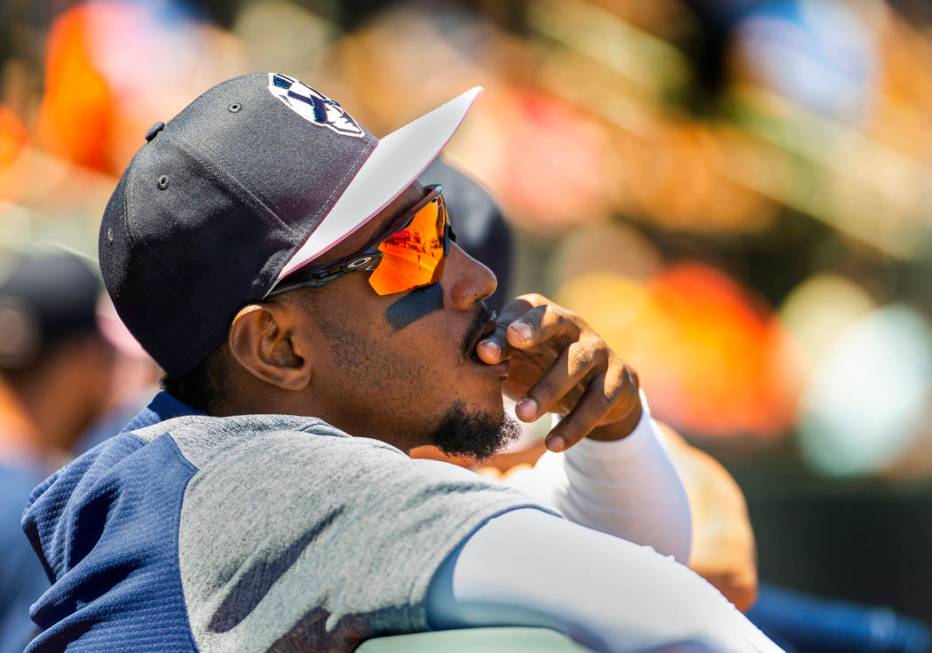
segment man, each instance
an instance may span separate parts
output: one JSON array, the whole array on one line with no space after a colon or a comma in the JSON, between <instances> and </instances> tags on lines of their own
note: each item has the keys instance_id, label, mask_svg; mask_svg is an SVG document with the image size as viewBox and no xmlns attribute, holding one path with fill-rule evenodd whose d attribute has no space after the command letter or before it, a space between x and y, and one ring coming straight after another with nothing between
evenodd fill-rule
<instances>
[{"instance_id":1,"label":"man","mask_svg":"<svg viewBox=\"0 0 932 653\"><path fill-rule=\"evenodd\" d=\"M456 246L440 188L422 188L415 179L439 153L479 92L475 88L378 141L330 98L283 74L241 76L208 90L167 125L156 124L117 186L101 225L100 258L106 284L118 312L137 339L165 370L164 392L121 433L60 471L36 490L23 526L54 583L31 611L44 632L26 650L265 651L348 651L371 636L475 625L549 625L598 650L627 651L682 645L692 650L779 651L710 586L679 564L639 545L565 521L516 492L444 463L411 459L403 453L423 443L482 459L497 450L516 430L502 412L502 391L517 400L517 417L529 421L551 411L563 416L546 440L553 451L580 450L583 473L560 491L576 518L620 535L630 530L625 512L601 514L598 494L624 487L605 458L632 459L656 492L644 492L642 530L656 547L684 559L688 554L688 512L681 486L655 437L633 373L579 317L533 294L508 303L497 318L483 303L495 290L495 276Z\"/></svg>"},{"instance_id":2,"label":"man","mask_svg":"<svg viewBox=\"0 0 932 653\"><path fill-rule=\"evenodd\" d=\"M101 289L100 279L83 260L67 252L37 252L17 256L0 282L0 491L0 605L0 653L21 653L36 629L29 619L29 607L48 587L48 579L23 536L20 524L22 511L33 487L70 456L70 452L86 426L106 408L111 392L115 358L113 349L97 329L96 310Z\"/></svg>"}]
</instances>

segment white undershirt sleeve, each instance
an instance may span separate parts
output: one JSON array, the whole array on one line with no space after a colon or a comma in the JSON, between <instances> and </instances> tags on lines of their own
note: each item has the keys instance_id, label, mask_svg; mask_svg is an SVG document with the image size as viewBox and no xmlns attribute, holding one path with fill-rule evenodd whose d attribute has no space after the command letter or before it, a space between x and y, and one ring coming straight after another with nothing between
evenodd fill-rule
<instances>
[{"instance_id":1,"label":"white undershirt sleeve","mask_svg":"<svg viewBox=\"0 0 932 653\"><path fill-rule=\"evenodd\" d=\"M539 502L559 512L571 521L639 544L651 546L663 555L671 555L684 564L688 563L691 540L691 517L685 489L660 438L643 392L641 396L643 414L635 430L623 440L607 442L584 439L563 454L546 452L532 469L518 472L510 476L506 482L529 495Z\"/></svg>"},{"instance_id":2,"label":"white undershirt sleeve","mask_svg":"<svg viewBox=\"0 0 932 653\"><path fill-rule=\"evenodd\" d=\"M481 527L445 561L431 582L426 603L428 620L433 630L487 626L538 626L556 629L595 651L607 653L709 653L778 653L782 651L758 630L712 586L688 568L650 549L586 528L536 509L518 509L494 518Z\"/></svg>"}]
</instances>

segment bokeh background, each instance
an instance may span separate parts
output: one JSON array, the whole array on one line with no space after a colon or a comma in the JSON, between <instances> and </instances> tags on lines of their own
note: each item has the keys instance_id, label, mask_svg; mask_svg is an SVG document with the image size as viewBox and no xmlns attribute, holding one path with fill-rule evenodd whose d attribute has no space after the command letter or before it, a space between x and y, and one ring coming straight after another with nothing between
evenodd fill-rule
<instances>
[{"instance_id":1,"label":"bokeh background","mask_svg":"<svg viewBox=\"0 0 932 653\"><path fill-rule=\"evenodd\" d=\"M447 159L475 176L498 199L515 232L516 268L511 291L542 291L583 314L639 371L656 415L724 462L745 490L757 535L762 579L820 595L884 604L932 623L932 17L929 1L833 0L578 0L423 2L289 0L131 1L0 0L0 267L22 249L52 243L95 257L98 220L118 176L154 121L167 119L211 84L245 71L266 70L291 73L333 97L380 136L470 86L481 83L487 91L447 150Z\"/></svg>"}]
</instances>

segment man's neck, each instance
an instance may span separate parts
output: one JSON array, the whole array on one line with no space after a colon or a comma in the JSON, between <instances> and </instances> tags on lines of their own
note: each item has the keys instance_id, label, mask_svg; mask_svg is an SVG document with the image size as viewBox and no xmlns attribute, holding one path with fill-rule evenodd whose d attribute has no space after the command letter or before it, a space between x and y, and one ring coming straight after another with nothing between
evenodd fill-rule
<instances>
[{"instance_id":1,"label":"man's neck","mask_svg":"<svg viewBox=\"0 0 932 653\"><path fill-rule=\"evenodd\" d=\"M266 392L264 388L251 391L241 387L236 389L235 395L231 400L223 402L211 413L215 416L222 417L251 414L276 414L315 417L352 436L363 436L379 440L395 447L407 453L413 448L427 443L385 433L381 429L361 423L357 420L349 419L341 411L329 409L317 402L313 396L297 392Z\"/></svg>"}]
</instances>

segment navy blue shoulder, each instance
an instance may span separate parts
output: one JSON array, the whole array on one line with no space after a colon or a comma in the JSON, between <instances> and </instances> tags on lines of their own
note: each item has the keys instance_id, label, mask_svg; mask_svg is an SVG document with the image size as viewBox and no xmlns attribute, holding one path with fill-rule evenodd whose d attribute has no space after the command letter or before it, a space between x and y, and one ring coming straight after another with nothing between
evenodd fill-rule
<instances>
[{"instance_id":1,"label":"navy blue shoulder","mask_svg":"<svg viewBox=\"0 0 932 653\"><path fill-rule=\"evenodd\" d=\"M196 470L185 458L168 434L147 444L125 431L89 451L58 472L34 490L23 518L23 527L53 585L32 607L31 616L43 631L25 650L30 653L61 651L139 650L168 653L196 651L186 612L178 567L178 524L185 488Z\"/></svg>"}]
</instances>

